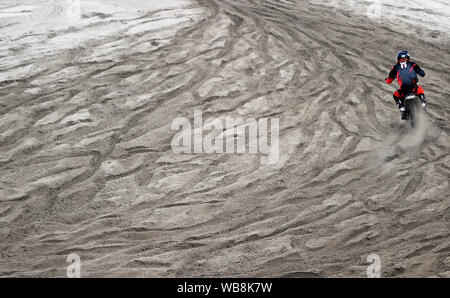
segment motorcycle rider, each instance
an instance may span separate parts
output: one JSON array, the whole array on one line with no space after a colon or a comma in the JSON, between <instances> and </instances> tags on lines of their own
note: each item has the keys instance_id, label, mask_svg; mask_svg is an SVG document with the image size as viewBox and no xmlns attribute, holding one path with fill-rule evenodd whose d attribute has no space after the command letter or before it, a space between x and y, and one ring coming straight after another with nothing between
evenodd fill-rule
<instances>
[{"instance_id":1,"label":"motorcycle rider","mask_svg":"<svg viewBox=\"0 0 450 298\"><path fill-rule=\"evenodd\" d=\"M415 63L410 61L411 59L410 54L405 50L401 50L397 55L397 64L392 67L390 72L387 78L385 79L386 83L391 84L396 78L401 89L394 92L393 96L397 106L402 113L401 119L407 120L407 115L405 111L405 98L408 93L413 93L419 97L421 101L423 109L426 107L426 103L424 90L421 86L417 85L418 81L417 74L424 78L425 72Z\"/></svg>"}]
</instances>

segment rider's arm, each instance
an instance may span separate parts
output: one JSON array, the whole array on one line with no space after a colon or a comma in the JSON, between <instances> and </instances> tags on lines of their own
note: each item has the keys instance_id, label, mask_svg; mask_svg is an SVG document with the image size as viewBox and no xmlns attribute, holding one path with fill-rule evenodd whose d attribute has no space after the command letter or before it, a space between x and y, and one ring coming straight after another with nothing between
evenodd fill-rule
<instances>
[{"instance_id":1,"label":"rider's arm","mask_svg":"<svg viewBox=\"0 0 450 298\"><path fill-rule=\"evenodd\" d=\"M425 72L416 64L415 63L413 67L415 72L419 75L423 77L425 76Z\"/></svg>"},{"instance_id":2,"label":"rider's arm","mask_svg":"<svg viewBox=\"0 0 450 298\"><path fill-rule=\"evenodd\" d=\"M397 75L397 69L396 65L392 67L390 72L387 78L385 79L386 83L391 84L395 79Z\"/></svg>"}]
</instances>

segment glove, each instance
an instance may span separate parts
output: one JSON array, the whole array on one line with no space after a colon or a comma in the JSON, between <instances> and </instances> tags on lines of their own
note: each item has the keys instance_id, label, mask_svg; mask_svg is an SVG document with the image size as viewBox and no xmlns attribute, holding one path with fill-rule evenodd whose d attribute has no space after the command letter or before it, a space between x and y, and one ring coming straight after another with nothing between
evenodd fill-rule
<instances>
[{"instance_id":1,"label":"glove","mask_svg":"<svg viewBox=\"0 0 450 298\"><path fill-rule=\"evenodd\" d=\"M423 103L421 104L422 108L426 108L426 103L425 102L421 102Z\"/></svg>"},{"instance_id":2,"label":"glove","mask_svg":"<svg viewBox=\"0 0 450 298\"><path fill-rule=\"evenodd\" d=\"M406 111L405 110L405 107L401 107L400 110L402 112Z\"/></svg>"}]
</instances>

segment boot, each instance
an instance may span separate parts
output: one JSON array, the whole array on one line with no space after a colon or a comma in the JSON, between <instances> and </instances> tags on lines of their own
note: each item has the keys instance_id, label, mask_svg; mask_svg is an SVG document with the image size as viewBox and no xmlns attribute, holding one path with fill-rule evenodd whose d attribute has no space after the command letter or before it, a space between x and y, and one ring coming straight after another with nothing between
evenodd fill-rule
<instances>
[{"instance_id":1,"label":"boot","mask_svg":"<svg viewBox=\"0 0 450 298\"><path fill-rule=\"evenodd\" d=\"M400 108L401 114L401 119L404 120L408 120L406 109L403 107Z\"/></svg>"},{"instance_id":2,"label":"boot","mask_svg":"<svg viewBox=\"0 0 450 298\"><path fill-rule=\"evenodd\" d=\"M423 109L424 108L426 108L426 99L424 94L420 94L419 97L421 101Z\"/></svg>"}]
</instances>

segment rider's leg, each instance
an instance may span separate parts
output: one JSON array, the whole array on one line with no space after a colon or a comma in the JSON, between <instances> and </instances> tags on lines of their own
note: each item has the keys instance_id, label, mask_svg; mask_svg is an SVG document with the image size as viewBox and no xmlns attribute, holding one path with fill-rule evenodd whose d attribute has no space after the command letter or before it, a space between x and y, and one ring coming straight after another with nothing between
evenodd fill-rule
<instances>
[{"instance_id":1,"label":"rider's leg","mask_svg":"<svg viewBox=\"0 0 450 298\"><path fill-rule=\"evenodd\" d=\"M401 118L402 120L406 120L407 119L407 115L404 104L405 104L405 96L404 92L400 89L395 92L394 92L393 96L398 108L401 110Z\"/></svg>"},{"instance_id":2,"label":"rider's leg","mask_svg":"<svg viewBox=\"0 0 450 298\"><path fill-rule=\"evenodd\" d=\"M415 93L420 99L424 107L424 104L426 104L426 99L424 90L421 86L417 85L417 87L415 91Z\"/></svg>"},{"instance_id":3,"label":"rider's leg","mask_svg":"<svg viewBox=\"0 0 450 298\"><path fill-rule=\"evenodd\" d=\"M401 98L404 97L403 93L401 89L400 89L396 91L395 91L393 95L393 97L397 106L400 109L403 105L404 107L404 100L402 103Z\"/></svg>"}]
</instances>

